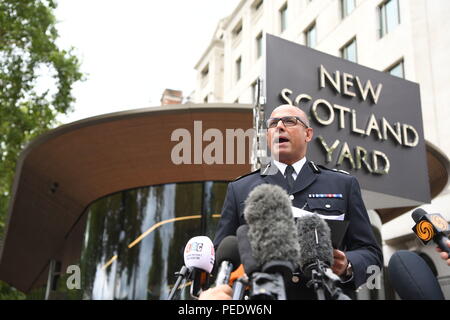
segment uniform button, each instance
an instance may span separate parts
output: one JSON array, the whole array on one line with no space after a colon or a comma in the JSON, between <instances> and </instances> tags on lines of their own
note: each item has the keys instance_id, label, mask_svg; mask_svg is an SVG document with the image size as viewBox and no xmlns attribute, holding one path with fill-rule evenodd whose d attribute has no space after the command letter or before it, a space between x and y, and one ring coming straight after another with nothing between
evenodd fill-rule
<instances>
[{"instance_id":1,"label":"uniform button","mask_svg":"<svg viewBox=\"0 0 450 320\"><path fill-rule=\"evenodd\" d=\"M294 200L294 195L289 195L289 199L292 200Z\"/></svg>"},{"instance_id":2,"label":"uniform button","mask_svg":"<svg viewBox=\"0 0 450 320\"><path fill-rule=\"evenodd\" d=\"M325 206L327 209L331 208L331 205L330 204L326 204Z\"/></svg>"},{"instance_id":3,"label":"uniform button","mask_svg":"<svg viewBox=\"0 0 450 320\"><path fill-rule=\"evenodd\" d=\"M292 278L292 282L294 283L298 283L300 280L301 279L297 276L293 276Z\"/></svg>"}]
</instances>

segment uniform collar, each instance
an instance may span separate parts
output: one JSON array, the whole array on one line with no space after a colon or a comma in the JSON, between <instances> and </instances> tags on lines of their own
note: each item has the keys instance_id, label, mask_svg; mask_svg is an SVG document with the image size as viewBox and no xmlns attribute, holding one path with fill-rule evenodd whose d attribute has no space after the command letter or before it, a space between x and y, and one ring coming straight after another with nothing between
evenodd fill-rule
<instances>
[{"instance_id":1,"label":"uniform collar","mask_svg":"<svg viewBox=\"0 0 450 320\"><path fill-rule=\"evenodd\" d=\"M296 162L292 164L292 166L294 169L297 175L299 174L303 166L306 162L306 157L303 157L303 158ZM276 160L273 160L273 162L281 173L284 177L284 175L286 168L288 165L284 163L280 162Z\"/></svg>"},{"instance_id":2,"label":"uniform collar","mask_svg":"<svg viewBox=\"0 0 450 320\"><path fill-rule=\"evenodd\" d=\"M314 171L311 167L311 162L309 162L309 165L303 165L300 171L292 189L291 194L302 191L314 182L317 178L318 173ZM289 191L286 180L280 171L274 163L274 159L262 171L261 177L266 183L275 184L282 186L285 190ZM276 169L275 171L271 169Z\"/></svg>"}]
</instances>

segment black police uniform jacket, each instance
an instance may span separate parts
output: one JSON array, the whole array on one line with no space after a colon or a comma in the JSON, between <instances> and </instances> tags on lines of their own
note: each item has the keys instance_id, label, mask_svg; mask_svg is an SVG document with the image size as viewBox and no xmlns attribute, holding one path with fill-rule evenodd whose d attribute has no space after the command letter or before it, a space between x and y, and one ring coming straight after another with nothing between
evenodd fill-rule
<instances>
[{"instance_id":1,"label":"black police uniform jacket","mask_svg":"<svg viewBox=\"0 0 450 320\"><path fill-rule=\"evenodd\" d=\"M277 168L274 164L241 177L228 184L227 192L217 229L214 244L216 248L227 235L235 235L238 227L246 222L244 216L245 201L250 193L256 186L267 183L281 186L289 193L293 206L324 215L330 215L335 216L344 214L344 220L348 220L348 226L340 250L344 251L348 260L352 263L353 275L352 280L345 284L344 288L356 289L365 282L368 277L367 268L372 265L382 266L382 253L375 239L367 212L361 196L360 186L356 178L348 174L328 169L308 161L303 166L294 183L292 190L289 192L286 180L278 169L276 174L265 175L270 166ZM306 288L305 280L301 279L298 284L288 283L288 298L299 299L314 299L315 295L311 289ZM343 197L327 198L314 197L318 194L339 194Z\"/></svg>"}]
</instances>

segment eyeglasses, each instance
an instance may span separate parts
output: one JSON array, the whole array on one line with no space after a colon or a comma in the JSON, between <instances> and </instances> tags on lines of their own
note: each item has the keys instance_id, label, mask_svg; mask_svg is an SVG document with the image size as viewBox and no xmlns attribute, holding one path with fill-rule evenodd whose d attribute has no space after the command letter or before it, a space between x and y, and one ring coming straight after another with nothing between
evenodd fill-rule
<instances>
[{"instance_id":1,"label":"eyeglasses","mask_svg":"<svg viewBox=\"0 0 450 320\"><path fill-rule=\"evenodd\" d=\"M309 128L309 127L300 117L296 116L284 116L286 117L278 118L269 118L266 123L268 129L269 128L275 128L280 120L282 121L285 127L291 127L296 125L298 120L305 128Z\"/></svg>"}]
</instances>

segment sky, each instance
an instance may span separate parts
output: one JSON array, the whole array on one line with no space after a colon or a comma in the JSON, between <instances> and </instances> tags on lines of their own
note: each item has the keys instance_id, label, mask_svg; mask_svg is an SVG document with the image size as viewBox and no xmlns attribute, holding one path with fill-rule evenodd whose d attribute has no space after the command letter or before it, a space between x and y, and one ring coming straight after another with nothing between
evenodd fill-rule
<instances>
[{"instance_id":1,"label":"sky","mask_svg":"<svg viewBox=\"0 0 450 320\"><path fill-rule=\"evenodd\" d=\"M72 92L77 101L73 104L73 112L57 118L62 123L67 123L97 115L126 110L160 105L161 94L165 88L182 90L185 97L195 89L196 73L194 68L209 44L219 20L231 14L238 4L240 0L78 0L59 0L55 15L58 22L57 27L60 36L57 42L60 48L67 49L74 47L73 53L81 60L81 70L85 75L86 80L75 84Z\"/></svg>"}]
</instances>

